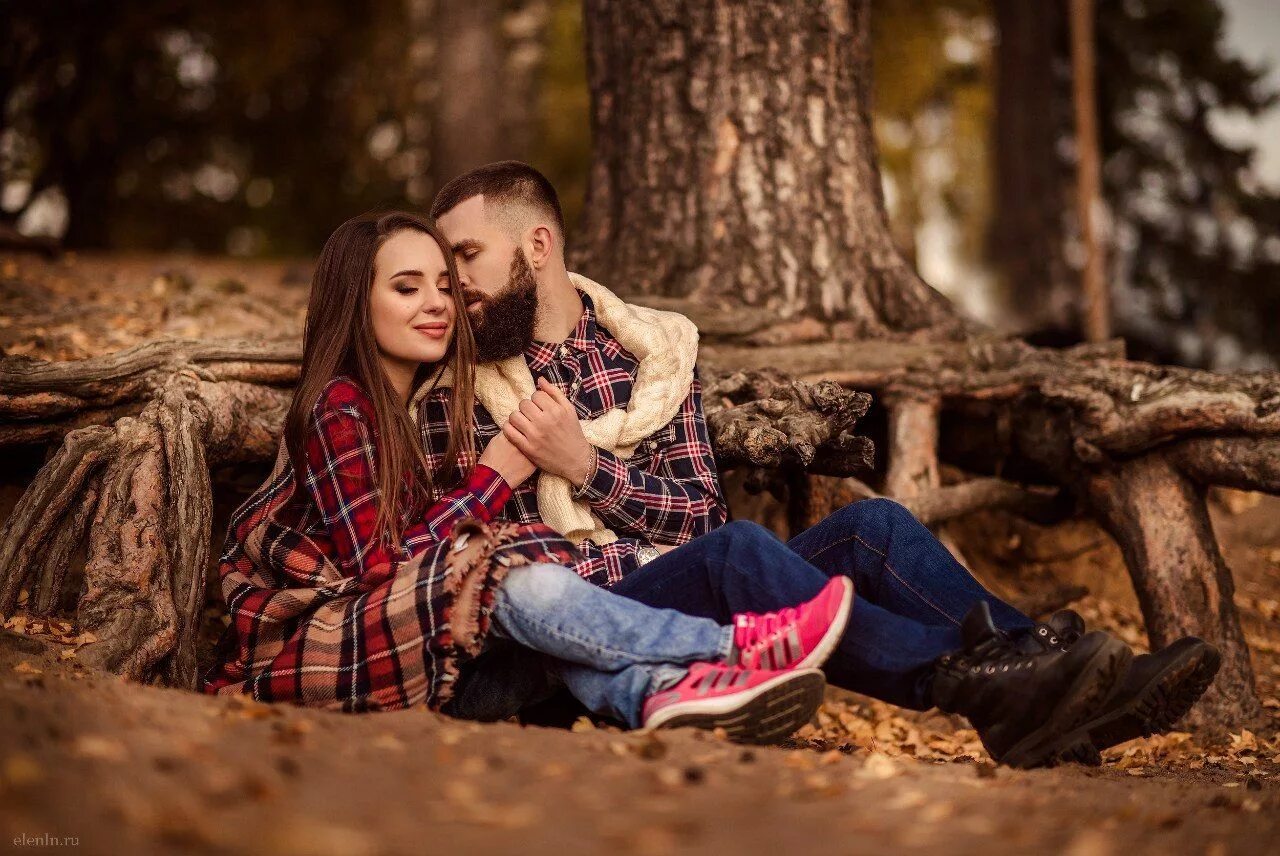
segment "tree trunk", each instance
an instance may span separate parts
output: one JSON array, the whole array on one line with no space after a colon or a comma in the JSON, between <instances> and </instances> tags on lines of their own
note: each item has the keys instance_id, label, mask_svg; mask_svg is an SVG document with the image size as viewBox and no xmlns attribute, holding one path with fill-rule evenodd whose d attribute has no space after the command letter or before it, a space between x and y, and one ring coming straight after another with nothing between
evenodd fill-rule
<instances>
[{"instance_id":1,"label":"tree trunk","mask_svg":"<svg viewBox=\"0 0 1280 856\"><path fill-rule=\"evenodd\" d=\"M500 26L503 53L502 74L502 93L498 105L498 121L502 142L500 157L529 160L534 149L539 119L540 78L546 55L545 39L550 13L549 0L505 0Z\"/></svg>"},{"instance_id":2,"label":"tree trunk","mask_svg":"<svg viewBox=\"0 0 1280 856\"><path fill-rule=\"evenodd\" d=\"M1083 335L1088 342L1106 341L1111 336L1111 317L1109 291L1105 278L1105 258L1100 219L1102 203L1101 186L1101 159L1098 127L1095 76L1095 0L1070 0L1073 85L1077 162L1077 215L1085 259L1082 276Z\"/></svg>"},{"instance_id":3,"label":"tree trunk","mask_svg":"<svg viewBox=\"0 0 1280 856\"><path fill-rule=\"evenodd\" d=\"M869 0L813 0L785 5L759 0L697 0L682 4L633 0L585 0L585 17L594 150L586 206L586 227L576 261L583 271L628 292L764 307L786 317L802 315L849 322L847 333L872 334L930 327L955 321L951 304L917 277L890 239L869 115L870 87Z\"/></svg>"},{"instance_id":4,"label":"tree trunk","mask_svg":"<svg viewBox=\"0 0 1280 856\"><path fill-rule=\"evenodd\" d=\"M1073 330L1077 328L1077 290L1065 265L1063 211L1068 199L1065 167L1057 150L1058 129L1067 123L1052 114L1060 101L1054 67L1065 16L1055 4L1033 4L1020 0L996 0L994 5L999 38L996 54L996 100L994 146L995 200L992 228L988 239L989 255L1000 272L1007 302L1020 316L1017 322L1023 330Z\"/></svg>"},{"instance_id":5,"label":"tree trunk","mask_svg":"<svg viewBox=\"0 0 1280 856\"><path fill-rule=\"evenodd\" d=\"M407 77L401 115L405 135L404 150L413 166L405 182L405 198L415 205L427 207L437 185L433 178L432 136L434 128L434 106L440 94L435 72L439 46L435 25L436 0L406 0L405 15L408 31L405 37L405 66Z\"/></svg>"},{"instance_id":6,"label":"tree trunk","mask_svg":"<svg viewBox=\"0 0 1280 856\"><path fill-rule=\"evenodd\" d=\"M439 2L435 20L437 87L433 142L432 171L439 186L453 177L476 166L501 159L505 150L499 119L500 105L504 98L502 69L504 58L501 28L502 6L500 0L470 0L466 2Z\"/></svg>"}]
</instances>

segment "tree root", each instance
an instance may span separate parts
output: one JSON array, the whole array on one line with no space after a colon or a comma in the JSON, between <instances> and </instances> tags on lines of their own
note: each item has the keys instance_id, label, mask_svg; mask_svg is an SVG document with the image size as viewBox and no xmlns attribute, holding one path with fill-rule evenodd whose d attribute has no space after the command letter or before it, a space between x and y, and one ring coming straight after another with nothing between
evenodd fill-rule
<instances>
[{"instance_id":1,"label":"tree root","mask_svg":"<svg viewBox=\"0 0 1280 856\"><path fill-rule=\"evenodd\" d=\"M72 363L46 363L18 359L0 360L0 446L61 439L61 447L40 472L0 532L0 613L12 613L24 588L29 592L28 609L43 616L74 605L80 625L100 640L81 649L80 660L136 680L160 679L175 686L196 685L196 641L209 560L212 512L211 467L273 460L298 367L296 349L166 339L98 359ZM767 372L740 372L706 375L709 431L724 466L809 466L840 474L870 467L871 442L851 432L869 405L869 397L832 384L806 384ZM88 540L83 580L67 578L73 552Z\"/></svg>"},{"instance_id":2,"label":"tree root","mask_svg":"<svg viewBox=\"0 0 1280 856\"><path fill-rule=\"evenodd\" d=\"M804 379L825 378L880 395L888 413L889 474L883 490L934 523L980 507L1002 507L1047 520L1067 512L1073 504L1102 521L1121 546L1154 645L1193 633L1214 643L1223 651L1223 666L1214 688L1193 711L1190 721L1237 727L1253 723L1260 711L1248 655L1232 598L1232 581L1207 518L1203 493L1213 484L1280 494L1280 373L1217 374L1126 361L1119 341L1056 351L1037 349L1019 341L990 337L955 343L915 334L875 341L806 343L768 349L721 342L703 350L704 366L765 367ZM858 493L847 480L791 480L794 525L810 523ZM972 473L1060 487L1058 493L981 480L935 489L932 471L938 459Z\"/></svg>"},{"instance_id":3,"label":"tree root","mask_svg":"<svg viewBox=\"0 0 1280 856\"><path fill-rule=\"evenodd\" d=\"M901 336L873 343L826 343L775 348L713 344L703 350L704 401L708 426L720 467L751 467L750 486L789 496L792 527L807 526L844 503L876 493L852 476L871 468L873 445L852 430L868 410L870 396L846 388L851 384L882 394L889 415L888 474L883 489L931 525L983 508L1005 508L1046 523L1078 509L1095 514L1121 544L1154 644L1191 632L1219 645L1225 661L1217 686L1195 710L1196 719L1234 727L1252 722L1260 710L1227 569L1208 521L1203 492L1213 483L1280 494L1280 375L1217 375L1126 362L1114 342L1054 353L1009 340L981 339L961 344ZM62 446L41 471L0 533L0 613L13 610L20 588L31 591L29 608L49 613L77 598L80 621L103 641L85 648L86 659L140 680L155 676L188 687L194 680L194 641L209 546L210 467L272 459L299 359L291 346L168 340L95 360L63 364L14 359L0 361L0 447L62 439ZM77 591L65 568L86 535L90 546L84 581ZM983 478L941 486L938 473L943 460Z\"/></svg>"}]
</instances>

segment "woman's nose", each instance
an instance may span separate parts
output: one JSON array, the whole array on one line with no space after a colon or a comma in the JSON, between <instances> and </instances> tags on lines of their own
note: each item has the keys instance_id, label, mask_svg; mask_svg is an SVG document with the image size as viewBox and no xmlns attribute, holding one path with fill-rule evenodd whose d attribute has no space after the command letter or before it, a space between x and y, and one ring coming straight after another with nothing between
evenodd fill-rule
<instances>
[{"instance_id":1,"label":"woman's nose","mask_svg":"<svg viewBox=\"0 0 1280 856\"><path fill-rule=\"evenodd\" d=\"M422 306L422 310L430 314L440 314L447 311L450 301L449 295L436 288L433 287L424 289L426 296Z\"/></svg>"}]
</instances>

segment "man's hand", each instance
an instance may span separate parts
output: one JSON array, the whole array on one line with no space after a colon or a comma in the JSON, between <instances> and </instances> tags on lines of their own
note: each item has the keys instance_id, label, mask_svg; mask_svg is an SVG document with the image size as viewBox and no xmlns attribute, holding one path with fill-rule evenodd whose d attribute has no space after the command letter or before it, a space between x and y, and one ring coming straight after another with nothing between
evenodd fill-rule
<instances>
[{"instance_id":1,"label":"man's hand","mask_svg":"<svg viewBox=\"0 0 1280 856\"><path fill-rule=\"evenodd\" d=\"M538 379L538 389L531 398L522 401L503 428L503 432L513 445L540 469L564 477L580 488L590 474L594 461L594 449L584 436L574 407L557 387L543 378Z\"/></svg>"}]
</instances>

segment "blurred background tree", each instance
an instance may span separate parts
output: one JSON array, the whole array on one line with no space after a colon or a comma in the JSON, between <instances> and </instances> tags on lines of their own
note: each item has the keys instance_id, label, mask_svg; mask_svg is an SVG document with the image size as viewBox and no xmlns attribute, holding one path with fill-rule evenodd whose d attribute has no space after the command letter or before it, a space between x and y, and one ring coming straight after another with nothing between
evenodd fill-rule
<instances>
[{"instance_id":1,"label":"blurred background tree","mask_svg":"<svg viewBox=\"0 0 1280 856\"><path fill-rule=\"evenodd\" d=\"M544 169L562 191L571 227L579 221L591 149L580 0L371 0L201 4L185 0L119 6L83 1L9 0L0 50L0 225L60 236L68 248L110 250L183 250L251 256L310 255L338 221L372 205L423 205L443 180L471 165L502 157L527 159ZM1071 198L1074 154L1065 4L1007 0L881 0L874 4L875 127L894 238L923 275L978 319L1054 344L1078 340L1079 250ZM1218 367L1274 365L1280 352L1267 323L1280 315L1280 195L1258 179L1251 146L1227 142L1219 127L1224 116L1256 117L1274 103L1262 71L1237 59L1225 42L1220 0L1118 0L1099 4L1097 53L1110 277L1117 327L1139 357Z\"/></svg>"}]
</instances>

